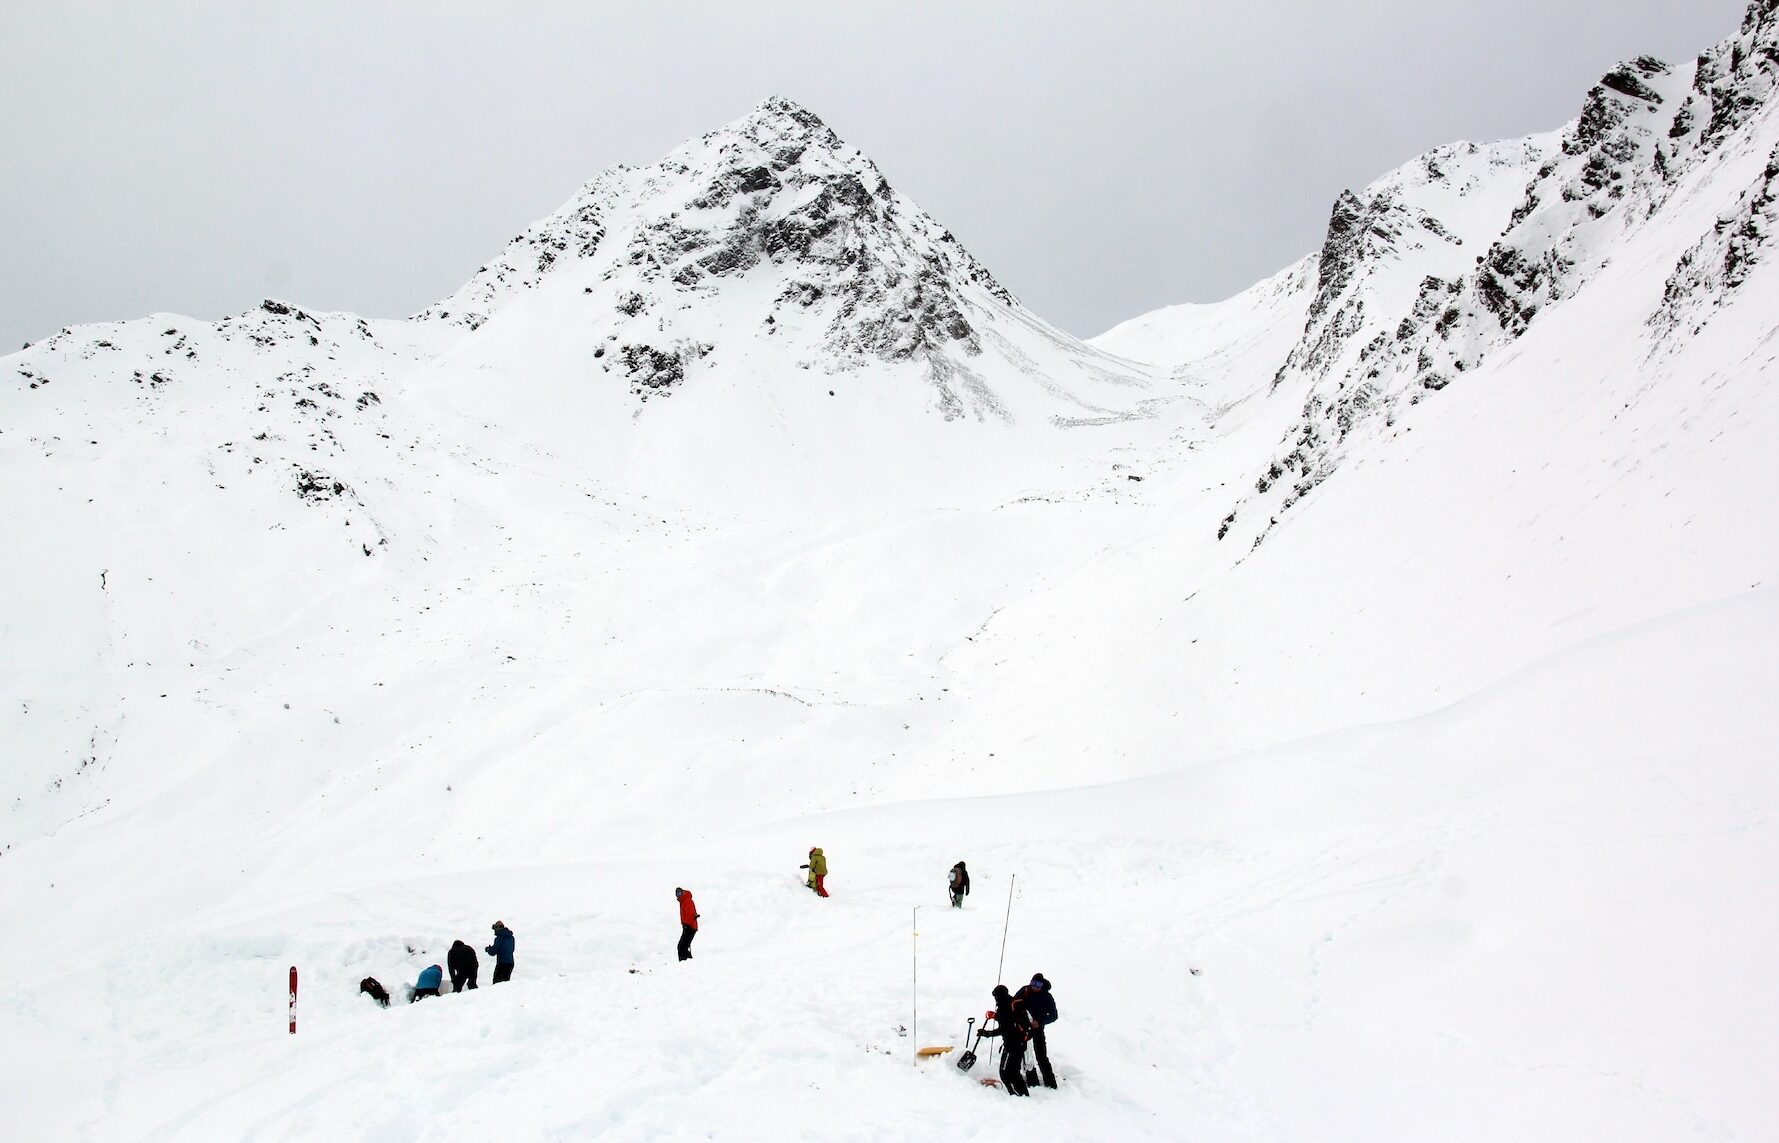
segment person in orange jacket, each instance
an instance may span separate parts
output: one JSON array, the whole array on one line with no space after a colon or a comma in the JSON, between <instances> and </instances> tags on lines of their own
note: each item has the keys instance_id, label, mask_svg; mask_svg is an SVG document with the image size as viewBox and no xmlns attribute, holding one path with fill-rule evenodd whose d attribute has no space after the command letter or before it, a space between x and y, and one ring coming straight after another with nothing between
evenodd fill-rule
<instances>
[{"instance_id":1,"label":"person in orange jacket","mask_svg":"<svg viewBox=\"0 0 1779 1143\"><path fill-rule=\"evenodd\" d=\"M696 933L698 916L692 895L686 888L675 888L675 895L678 901L681 926L681 935L677 947L679 961L692 959L690 945Z\"/></svg>"}]
</instances>

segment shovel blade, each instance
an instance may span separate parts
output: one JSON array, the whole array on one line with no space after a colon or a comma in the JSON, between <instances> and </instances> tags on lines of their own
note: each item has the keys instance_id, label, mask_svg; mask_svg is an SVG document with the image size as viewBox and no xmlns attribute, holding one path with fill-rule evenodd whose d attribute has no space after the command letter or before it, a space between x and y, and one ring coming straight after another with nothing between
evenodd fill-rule
<instances>
[{"instance_id":1,"label":"shovel blade","mask_svg":"<svg viewBox=\"0 0 1779 1143\"><path fill-rule=\"evenodd\" d=\"M962 1071L968 1071L974 1066L977 1060L975 1051L965 1051L957 1061L957 1067Z\"/></svg>"}]
</instances>

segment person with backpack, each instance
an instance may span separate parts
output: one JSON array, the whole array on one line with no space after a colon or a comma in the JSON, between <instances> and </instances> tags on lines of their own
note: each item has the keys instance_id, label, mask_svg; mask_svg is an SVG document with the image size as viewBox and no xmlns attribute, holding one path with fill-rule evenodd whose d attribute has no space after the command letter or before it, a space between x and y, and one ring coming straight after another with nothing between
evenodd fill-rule
<instances>
[{"instance_id":1,"label":"person with backpack","mask_svg":"<svg viewBox=\"0 0 1779 1143\"><path fill-rule=\"evenodd\" d=\"M691 893L683 888L675 888L675 896L678 901L681 926L681 934L677 947L679 961L692 959L690 945L697 931L698 914Z\"/></svg>"},{"instance_id":2,"label":"person with backpack","mask_svg":"<svg viewBox=\"0 0 1779 1143\"><path fill-rule=\"evenodd\" d=\"M366 977L361 980L359 993L368 995L380 1006L386 1008L390 1006L390 997L385 988L373 977Z\"/></svg>"},{"instance_id":3,"label":"person with backpack","mask_svg":"<svg viewBox=\"0 0 1779 1143\"><path fill-rule=\"evenodd\" d=\"M799 867L808 870L807 885L820 896L825 898L829 896L823 884L827 869L825 857L820 847L812 847L809 851L809 862Z\"/></svg>"},{"instance_id":4,"label":"person with backpack","mask_svg":"<svg viewBox=\"0 0 1779 1143\"><path fill-rule=\"evenodd\" d=\"M962 908L963 898L970 893L970 880L964 861L960 861L951 868L948 881L951 905L955 908Z\"/></svg>"},{"instance_id":5,"label":"person with backpack","mask_svg":"<svg viewBox=\"0 0 1779 1143\"><path fill-rule=\"evenodd\" d=\"M453 992L476 989L479 970L479 962L472 948L460 940L456 940L447 955L447 964Z\"/></svg>"},{"instance_id":6,"label":"person with backpack","mask_svg":"<svg viewBox=\"0 0 1779 1143\"><path fill-rule=\"evenodd\" d=\"M423 997L439 997L444 973L443 967L433 964L422 970L408 999L412 1003Z\"/></svg>"},{"instance_id":7,"label":"person with backpack","mask_svg":"<svg viewBox=\"0 0 1779 1143\"><path fill-rule=\"evenodd\" d=\"M1038 1072L1045 1087L1055 1089L1058 1085L1047 1054L1046 1027L1057 1019L1058 1014L1049 981L1039 972L1033 976L1030 983L1020 989L1016 997L1023 1005L1031 1021L1031 1043Z\"/></svg>"},{"instance_id":8,"label":"person with backpack","mask_svg":"<svg viewBox=\"0 0 1779 1143\"><path fill-rule=\"evenodd\" d=\"M1023 1063L1026 1043L1030 1033L1030 1022L1023 1006L1014 999L1005 985L997 985L992 992L996 1007L985 1015L985 1020L992 1019L997 1026L983 1029L978 1033L978 1037L998 1037L1001 1041L1001 1052L999 1060L999 1074L1002 1085L1011 1096L1028 1096L1029 1092L1024 1075Z\"/></svg>"},{"instance_id":9,"label":"person with backpack","mask_svg":"<svg viewBox=\"0 0 1779 1143\"><path fill-rule=\"evenodd\" d=\"M514 961L515 937L512 931L501 921L496 920L492 927L494 934L493 943L484 949L487 954L494 957L496 962L492 983L498 984L510 980L513 971Z\"/></svg>"}]
</instances>

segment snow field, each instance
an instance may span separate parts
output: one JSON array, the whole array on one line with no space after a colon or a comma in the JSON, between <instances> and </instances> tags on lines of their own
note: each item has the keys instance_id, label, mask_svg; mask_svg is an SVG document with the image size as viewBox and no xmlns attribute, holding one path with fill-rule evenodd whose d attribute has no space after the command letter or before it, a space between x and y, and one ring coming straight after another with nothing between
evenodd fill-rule
<instances>
[{"instance_id":1,"label":"snow field","mask_svg":"<svg viewBox=\"0 0 1779 1143\"><path fill-rule=\"evenodd\" d=\"M498 1129L529 1138L1081 1138L1371 1138L1516 1137L1534 1123L1549 1138L1757 1137L1765 1110L1756 1076L1718 1067L1714 1044L1757 1046L1779 1010L1744 988L1779 929L1769 912L1746 909L1778 854L1772 725L1757 701L1779 682L1779 658L1760 635L1779 617L1779 593L1769 589L1583 646L1427 719L1340 734L1148 779L1076 790L863 807L578 865L448 871L311 895L294 906L238 900L198 921L155 925L92 968L9 994L7 1075L55 1098L45 1131L113 1138L458 1138ZM964 1018L987 1008L1009 874L1017 872L1006 978L1047 973L1063 1013L1050 1038L1063 1089L1018 1102L970 1082L943 1059L912 1067L912 1046L960 1041ZM459 935L479 946L495 913L519 934L514 982L464 995L381 1011L353 992L366 973L396 990ZM674 964L674 884L693 888L703 919L690 964ZM830 900L804 891L795 864L818 841L831 857ZM962 912L944 906L943 870L960 855L971 863L976 891ZM909 1038L911 909L920 903L920 1033ZM303 969L298 1036L283 1033L286 964ZM41 1036L62 1050L18 1059L13 1050ZM990 1048L971 1077L994 1073Z\"/></svg>"},{"instance_id":2,"label":"snow field","mask_svg":"<svg viewBox=\"0 0 1779 1143\"><path fill-rule=\"evenodd\" d=\"M965 273L913 324L905 281L848 276L871 257L759 262L735 189L757 173L649 168L588 187L649 250L580 252L583 202L539 225L453 301L492 313L479 329L261 309L215 324L174 317L82 328L7 358L0 515L0 623L0 739L6 751L0 901L21 957L0 1003L0 1089L9 1131L28 1139L1470 1139L1763 1140L1779 1132L1767 1094L1779 1002L1765 958L1779 932L1767 900L1779 847L1774 438L1777 264L1755 257L1666 341L1651 322L1671 271L1765 168L1771 109L1682 179L1656 213L1598 229L1585 276L1446 390L1415 390L1341 446L1338 471L1298 499L1259 546L1217 527L1304 418L1311 381L1270 382L1303 326L1315 258L1226 303L1137 318L1088 348L1000 299L925 218L884 222L885 262ZM1063 1090L1012 1101L940 1061L910 1061L988 1007L1006 888L1017 873L1006 982L1048 974L1063 1014L1050 1039ZM1461 272L1545 139L1472 192L1416 163L1381 182L1461 223L1462 250L1421 226L1410 243L1347 248L1380 311L1411 297L1422 274ZM460 936L479 948L495 916L519 935L515 982L383 1013L354 992L367 973L396 992ZM640 392L594 363L613 335L708 345L671 389ZM955 300L985 351L840 365L873 338L937 337ZM841 188L833 217L802 220L795 194L771 204L791 234L856 235L873 200ZM704 919L691 964L673 963L675 884L693 889ZM830 856L832 899L813 898L795 867L812 843ZM963 857L976 883L968 910L945 908L944 870ZM911 1036L910 915L920 905L920 1034ZM284 972L302 969L301 1034L284 1033ZM1439 152L1464 177L1497 168L1488 148ZM680 200L695 205L696 233L654 215ZM795 303L804 274L833 288L815 309ZM742 157L715 135L682 154ZM803 123L777 101L748 123Z\"/></svg>"}]
</instances>

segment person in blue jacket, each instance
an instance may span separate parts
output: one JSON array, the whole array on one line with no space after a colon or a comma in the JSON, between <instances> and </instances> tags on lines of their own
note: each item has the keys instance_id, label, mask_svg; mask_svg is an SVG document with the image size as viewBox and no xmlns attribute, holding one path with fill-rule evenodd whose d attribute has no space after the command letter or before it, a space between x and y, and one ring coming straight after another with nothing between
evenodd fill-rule
<instances>
[{"instance_id":1,"label":"person in blue jacket","mask_svg":"<svg viewBox=\"0 0 1779 1143\"><path fill-rule=\"evenodd\" d=\"M492 926L494 933L493 943L485 948L485 952L495 958L496 964L492 982L496 984L510 980L514 965L515 935L498 919Z\"/></svg>"},{"instance_id":2,"label":"person in blue jacket","mask_svg":"<svg viewBox=\"0 0 1779 1143\"><path fill-rule=\"evenodd\" d=\"M409 998L410 1003L424 997L436 997L440 995L440 988L444 972L441 966L434 964L422 970L419 975L413 991Z\"/></svg>"}]
</instances>

